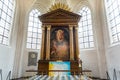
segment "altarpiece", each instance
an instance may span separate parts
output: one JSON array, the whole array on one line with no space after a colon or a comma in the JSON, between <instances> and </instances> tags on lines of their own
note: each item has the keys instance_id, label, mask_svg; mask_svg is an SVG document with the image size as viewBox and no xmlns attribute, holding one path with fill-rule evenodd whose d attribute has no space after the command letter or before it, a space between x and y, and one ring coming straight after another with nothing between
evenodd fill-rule
<instances>
[{"instance_id":1,"label":"altarpiece","mask_svg":"<svg viewBox=\"0 0 120 80\"><path fill-rule=\"evenodd\" d=\"M79 54L78 37L78 23L81 17L80 15L73 13L62 9L58 9L47 13L40 16L39 17L39 18L42 23L42 43L40 55L40 59L38 63L38 74L46 74L48 75L50 71L63 71L70 72L70 74L79 74L81 70L81 68L79 66ZM60 69L54 70L50 70L50 62L53 62L51 61L56 62L60 62L58 61L65 62L70 62L70 69L68 70L58 70Z\"/></svg>"}]
</instances>

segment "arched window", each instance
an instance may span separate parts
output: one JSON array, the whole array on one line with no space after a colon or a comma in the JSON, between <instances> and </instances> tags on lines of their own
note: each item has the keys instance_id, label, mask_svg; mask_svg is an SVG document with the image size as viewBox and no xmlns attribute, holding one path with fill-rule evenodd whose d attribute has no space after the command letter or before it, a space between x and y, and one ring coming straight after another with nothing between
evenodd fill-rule
<instances>
[{"instance_id":1,"label":"arched window","mask_svg":"<svg viewBox=\"0 0 120 80\"><path fill-rule=\"evenodd\" d=\"M120 41L120 0L105 0L106 10L108 24L110 32L111 36L110 34L111 38L112 43L116 43Z\"/></svg>"},{"instance_id":2,"label":"arched window","mask_svg":"<svg viewBox=\"0 0 120 80\"><path fill-rule=\"evenodd\" d=\"M79 38L80 48L85 49L89 48L93 48L94 46L93 32L92 25L91 12L89 8L87 7L83 7L79 12L79 13L82 17L79 23L78 36Z\"/></svg>"},{"instance_id":3,"label":"arched window","mask_svg":"<svg viewBox=\"0 0 120 80\"><path fill-rule=\"evenodd\" d=\"M7 45L9 45L9 41L11 28L13 21L14 11L15 7L14 9L15 5L15 2L12 0L0 0L0 44Z\"/></svg>"},{"instance_id":4,"label":"arched window","mask_svg":"<svg viewBox=\"0 0 120 80\"><path fill-rule=\"evenodd\" d=\"M32 49L40 49L41 38L42 34L41 36L42 32L41 27L41 23L38 18L38 17L40 14L40 12L36 9L32 10L29 14L29 18L28 27L27 40L27 46L25 47Z\"/></svg>"}]
</instances>

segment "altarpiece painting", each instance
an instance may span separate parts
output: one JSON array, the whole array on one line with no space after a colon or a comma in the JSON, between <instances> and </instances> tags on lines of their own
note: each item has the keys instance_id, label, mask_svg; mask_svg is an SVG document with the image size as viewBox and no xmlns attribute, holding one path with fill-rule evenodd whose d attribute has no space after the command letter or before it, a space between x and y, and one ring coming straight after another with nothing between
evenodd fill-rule
<instances>
[{"instance_id":1,"label":"altarpiece painting","mask_svg":"<svg viewBox=\"0 0 120 80\"><path fill-rule=\"evenodd\" d=\"M68 28L61 27L57 28L59 27L55 28L52 28L51 33L51 42L50 49L51 47L50 52L50 59L53 60L53 59L56 60L56 59L65 60L69 59L69 37Z\"/></svg>"}]
</instances>

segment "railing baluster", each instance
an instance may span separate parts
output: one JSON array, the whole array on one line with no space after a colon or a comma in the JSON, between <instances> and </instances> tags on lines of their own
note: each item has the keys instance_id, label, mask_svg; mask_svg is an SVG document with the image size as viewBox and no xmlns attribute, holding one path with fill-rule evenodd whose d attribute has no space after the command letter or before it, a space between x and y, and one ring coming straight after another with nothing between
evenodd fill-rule
<instances>
[{"instance_id":1,"label":"railing baluster","mask_svg":"<svg viewBox=\"0 0 120 80\"><path fill-rule=\"evenodd\" d=\"M10 80L11 75L11 71L9 71L8 75L6 79L6 80Z\"/></svg>"},{"instance_id":2,"label":"railing baluster","mask_svg":"<svg viewBox=\"0 0 120 80\"><path fill-rule=\"evenodd\" d=\"M117 76L116 71L114 68L113 76L113 80L117 80Z\"/></svg>"},{"instance_id":3,"label":"railing baluster","mask_svg":"<svg viewBox=\"0 0 120 80\"><path fill-rule=\"evenodd\" d=\"M106 72L107 76L107 80L111 80L109 75L108 71Z\"/></svg>"},{"instance_id":4,"label":"railing baluster","mask_svg":"<svg viewBox=\"0 0 120 80\"><path fill-rule=\"evenodd\" d=\"M120 79L120 71L118 71L118 79Z\"/></svg>"},{"instance_id":5,"label":"railing baluster","mask_svg":"<svg viewBox=\"0 0 120 80\"><path fill-rule=\"evenodd\" d=\"M1 79L2 80L2 69L0 69L0 73Z\"/></svg>"}]
</instances>

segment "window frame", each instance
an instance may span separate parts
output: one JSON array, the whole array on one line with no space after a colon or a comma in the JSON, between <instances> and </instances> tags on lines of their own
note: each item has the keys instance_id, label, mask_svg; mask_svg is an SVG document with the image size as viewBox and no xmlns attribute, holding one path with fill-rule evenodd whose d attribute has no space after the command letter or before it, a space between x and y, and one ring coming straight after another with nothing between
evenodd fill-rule
<instances>
[{"instance_id":1,"label":"window frame","mask_svg":"<svg viewBox=\"0 0 120 80\"><path fill-rule=\"evenodd\" d=\"M12 1L8 0L10 1L6 0L2 0L0 1L1 5L0 10L0 16L1 14L0 19L0 23L3 23L2 22L3 20L4 24L2 24L4 25L0 24L0 27L2 30L3 27L3 30L4 31L0 30L4 33L0 33L1 40L0 38L1 41L0 42L1 45L9 46L10 44L11 33L14 19L15 13L15 7L16 3L15 5L15 0L10 0ZM4 1L9 1L5 3ZM10 11L9 15L8 12L8 11ZM6 40L3 39L7 38L6 39ZM3 42L6 41L6 43ZM8 18L9 16L9 20Z\"/></svg>"},{"instance_id":2,"label":"window frame","mask_svg":"<svg viewBox=\"0 0 120 80\"><path fill-rule=\"evenodd\" d=\"M106 13L105 12L106 16L107 24L109 33L109 37L111 46L113 46L119 44L120 44L120 37L119 39L120 36L117 35L120 35L120 31L117 31L118 26L117 28L118 24L120 29L120 21L118 23L117 21L117 25L116 22L115 20L117 20L115 19L119 17L119 21L120 19L120 3L118 3L116 4L116 8L114 7L113 6L114 3L118 1L119 0L117 0L113 2L112 1L110 6L108 6L108 2L109 4L111 3L106 1L108 0L104 0L105 9ZM117 36L117 40L119 41L114 41L113 36L114 35L116 35ZM119 15L115 16L114 11L117 10L118 8L118 14ZM113 29L111 28L116 28L116 30L115 34L112 33L112 31ZM112 24L111 26L111 21L115 22L114 27ZM112 18L113 17L112 19L110 16L111 12L113 14ZM112 7L112 11L108 10L109 7L109 10L111 6ZM114 8L115 8L115 9L114 10ZM111 18L111 19L110 20L110 18Z\"/></svg>"},{"instance_id":3,"label":"window frame","mask_svg":"<svg viewBox=\"0 0 120 80\"><path fill-rule=\"evenodd\" d=\"M83 50L90 50L95 48L94 32L93 32L93 20L92 20L92 14L90 8L86 6L84 6L80 9L78 14L82 16L82 13L79 13L84 11L85 12L85 10L82 9L84 8L89 10L89 14L88 14L88 12L84 14L86 15L86 20L82 20L83 21L85 22L86 21L87 23L86 27L87 29L85 31L87 31L87 34L88 34L87 36L85 36L83 35L81 38L84 38L85 39L86 37L88 37L88 41L86 41L87 44L88 44L88 47L87 48L85 46L81 48L81 47L78 47ZM79 39L79 45L80 45L82 44L85 45L85 42L83 41L83 42L80 42L80 37L77 38ZM82 28L85 27L84 25L81 26L79 25L79 27L78 27L78 36L80 32L79 31L79 28L82 27ZM91 41L91 40L89 40L90 36L92 36L93 40ZM89 33L88 32L90 31L91 32L92 31L92 35L89 35ZM91 42L93 42L93 47L90 46ZM90 16L90 19L87 19L87 17L89 15ZM84 32L83 30L81 30L81 33ZM81 23L81 20L79 21L79 24ZM91 26L91 29L88 27ZM88 23L90 21L90 24ZM82 19L82 18L81 18ZM80 43L81 43L81 44Z\"/></svg>"},{"instance_id":4,"label":"window frame","mask_svg":"<svg viewBox=\"0 0 120 80\"><path fill-rule=\"evenodd\" d=\"M27 26L26 47L27 49L40 49L41 46L41 40L42 40L42 27L41 27L41 23L40 20L38 18L39 15L40 15L40 12L37 9L33 9L29 12L29 16L28 16L28 26ZM31 42L28 41L28 39L31 39ZM31 36L28 33L31 33ZM35 42L33 40L37 40ZM33 48L33 44L35 47ZM37 17L35 15L37 14ZM34 25L37 24L37 26ZM40 35L39 38L38 35ZM29 44L29 47L28 47ZM39 47L38 47L39 44ZM37 42L35 43L35 42ZM30 18L31 18L31 19ZM33 18L33 19L32 18ZM31 29L30 29L31 28ZM29 31L30 30L30 31ZM40 31L39 30L40 30ZM28 36L29 35L29 36ZM38 41L39 40L39 41Z\"/></svg>"}]
</instances>

